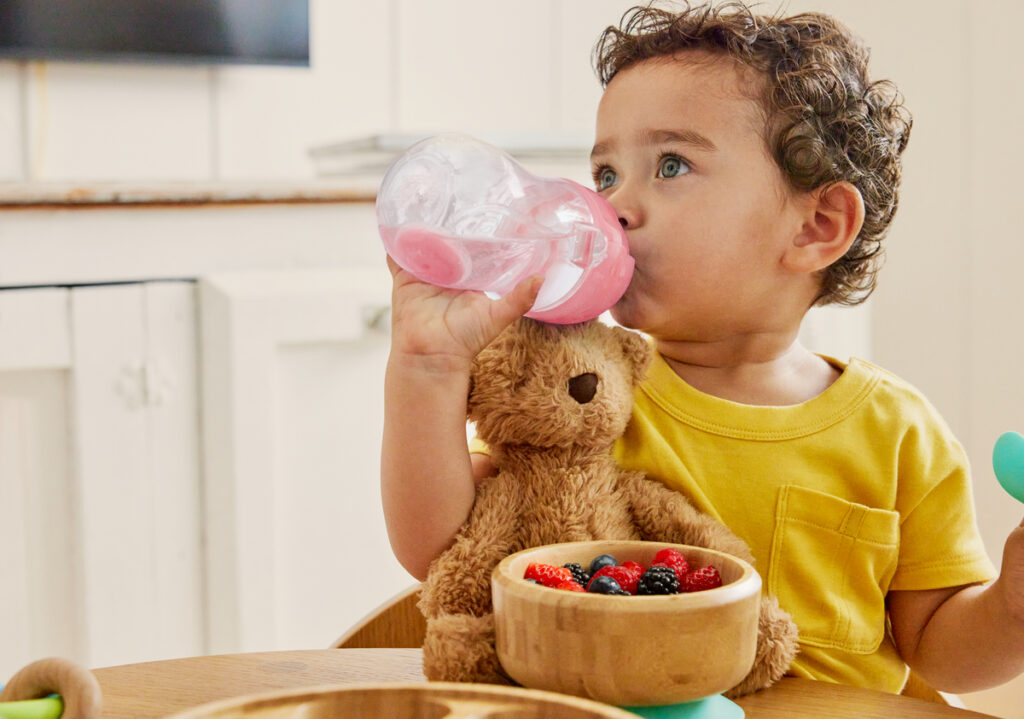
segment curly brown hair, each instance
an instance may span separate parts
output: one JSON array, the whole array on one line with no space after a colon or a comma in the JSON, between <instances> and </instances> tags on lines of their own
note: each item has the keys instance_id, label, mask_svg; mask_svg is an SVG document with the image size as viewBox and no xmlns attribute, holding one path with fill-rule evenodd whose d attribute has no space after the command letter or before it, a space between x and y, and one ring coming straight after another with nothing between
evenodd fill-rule
<instances>
[{"instance_id":1,"label":"curly brown hair","mask_svg":"<svg viewBox=\"0 0 1024 719\"><path fill-rule=\"evenodd\" d=\"M913 121L896 87L888 80L870 81L867 70L869 51L843 24L825 14L807 13L786 17L757 15L743 2L728 2L720 5L706 4L671 11L647 5L630 8L617 26L606 27L594 48L594 65L603 87L620 71L646 59L668 57L685 50L700 50L730 57L759 73L765 79L760 99L766 112L766 144L793 190L809 191L847 180L862 193L866 216L860 233L846 254L822 272L822 288L814 304L857 305L873 292L884 251L882 244L898 204L903 154Z\"/></svg>"}]
</instances>

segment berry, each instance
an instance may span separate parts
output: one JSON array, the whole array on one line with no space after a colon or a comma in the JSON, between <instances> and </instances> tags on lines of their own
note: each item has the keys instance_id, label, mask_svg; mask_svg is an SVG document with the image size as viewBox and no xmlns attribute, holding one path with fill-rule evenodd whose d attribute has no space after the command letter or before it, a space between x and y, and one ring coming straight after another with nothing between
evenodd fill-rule
<instances>
[{"instance_id":1,"label":"berry","mask_svg":"<svg viewBox=\"0 0 1024 719\"><path fill-rule=\"evenodd\" d=\"M723 582L717 569L710 565L693 570L686 574L681 584L681 591L686 592L700 591L715 588L721 586Z\"/></svg>"},{"instance_id":2,"label":"berry","mask_svg":"<svg viewBox=\"0 0 1024 719\"><path fill-rule=\"evenodd\" d=\"M638 574L642 574L645 569L645 567L637 562L630 560L626 560L628 561L623 562L620 566L628 568L638 573Z\"/></svg>"},{"instance_id":3,"label":"berry","mask_svg":"<svg viewBox=\"0 0 1024 719\"><path fill-rule=\"evenodd\" d=\"M591 563L589 568L589 572L592 578L601 568L607 566L618 566L618 562L615 557L609 554L602 554L594 558Z\"/></svg>"},{"instance_id":4,"label":"berry","mask_svg":"<svg viewBox=\"0 0 1024 719\"><path fill-rule=\"evenodd\" d=\"M651 566L664 566L673 569L681 585L684 580L685 575L690 571L690 567L684 556L677 550L673 548L665 548L657 553L652 561Z\"/></svg>"},{"instance_id":5,"label":"berry","mask_svg":"<svg viewBox=\"0 0 1024 719\"><path fill-rule=\"evenodd\" d=\"M591 593L610 594L628 594L621 587L615 579L609 576L597 576L592 579L586 590Z\"/></svg>"},{"instance_id":6,"label":"berry","mask_svg":"<svg viewBox=\"0 0 1024 719\"><path fill-rule=\"evenodd\" d=\"M600 569L594 576L591 581L607 576L613 578L618 584L622 590L629 594L636 594L637 583L642 573L642 569L636 570L624 565L622 566L607 566Z\"/></svg>"},{"instance_id":7,"label":"berry","mask_svg":"<svg viewBox=\"0 0 1024 719\"><path fill-rule=\"evenodd\" d=\"M572 574L574 581L585 587L587 586L591 578L590 574L578 563L568 563L563 565L564 568L569 569Z\"/></svg>"},{"instance_id":8,"label":"berry","mask_svg":"<svg viewBox=\"0 0 1024 719\"><path fill-rule=\"evenodd\" d=\"M538 581L546 587L554 587L563 582L573 580L572 573L567 569L550 565L538 563L531 563L527 568L524 575L524 579L534 579Z\"/></svg>"},{"instance_id":9,"label":"berry","mask_svg":"<svg viewBox=\"0 0 1024 719\"><path fill-rule=\"evenodd\" d=\"M582 585L575 581L566 581L557 585L555 589L571 591L578 592L587 592Z\"/></svg>"},{"instance_id":10,"label":"berry","mask_svg":"<svg viewBox=\"0 0 1024 719\"><path fill-rule=\"evenodd\" d=\"M674 570L669 567L652 566L645 571L638 581L637 590L637 595L663 595L679 593L680 584Z\"/></svg>"}]
</instances>

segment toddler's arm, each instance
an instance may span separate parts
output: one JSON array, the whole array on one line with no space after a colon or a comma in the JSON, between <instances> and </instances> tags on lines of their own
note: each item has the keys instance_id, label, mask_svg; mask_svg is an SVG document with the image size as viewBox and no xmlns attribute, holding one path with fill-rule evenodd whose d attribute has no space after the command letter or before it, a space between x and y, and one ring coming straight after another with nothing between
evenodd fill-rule
<instances>
[{"instance_id":1,"label":"toddler's arm","mask_svg":"<svg viewBox=\"0 0 1024 719\"><path fill-rule=\"evenodd\" d=\"M1024 521L1010 535L1005 546L1000 577L992 584L923 591L890 592L888 599L894 639L902 657L923 678L941 691L970 692L992 687L1010 680L1024 672Z\"/></svg>"},{"instance_id":2,"label":"toddler's arm","mask_svg":"<svg viewBox=\"0 0 1024 719\"><path fill-rule=\"evenodd\" d=\"M507 296L493 302L481 293L449 290L422 283L387 259L393 276L391 348L385 378L385 415L382 442L381 487L386 526L393 551L401 564L416 578L425 578L430 562L446 548L468 516L473 503L476 479L486 474L490 465L486 458L471 460L466 443L466 409L471 364L477 353L532 305L541 284L539 277L526 280Z\"/></svg>"}]
</instances>

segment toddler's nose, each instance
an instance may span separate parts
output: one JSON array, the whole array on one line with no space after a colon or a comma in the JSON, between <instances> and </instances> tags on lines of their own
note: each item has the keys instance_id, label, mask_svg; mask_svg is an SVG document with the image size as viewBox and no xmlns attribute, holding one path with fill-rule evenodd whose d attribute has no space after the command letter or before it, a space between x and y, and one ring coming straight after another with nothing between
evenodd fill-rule
<instances>
[{"instance_id":1,"label":"toddler's nose","mask_svg":"<svg viewBox=\"0 0 1024 719\"><path fill-rule=\"evenodd\" d=\"M625 230L636 229L642 220L642 213L639 204L635 198L621 188L616 188L615 192L607 198L609 201L616 213L620 224Z\"/></svg>"}]
</instances>

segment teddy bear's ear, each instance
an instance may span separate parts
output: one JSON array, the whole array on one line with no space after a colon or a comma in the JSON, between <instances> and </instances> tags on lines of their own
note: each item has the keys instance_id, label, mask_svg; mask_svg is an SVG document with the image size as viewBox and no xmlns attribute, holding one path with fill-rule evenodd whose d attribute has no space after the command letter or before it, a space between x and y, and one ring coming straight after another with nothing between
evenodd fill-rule
<instances>
[{"instance_id":1,"label":"teddy bear's ear","mask_svg":"<svg viewBox=\"0 0 1024 719\"><path fill-rule=\"evenodd\" d=\"M493 387L513 387L520 383L528 361L528 351L533 341L531 321L522 318L503 331L492 343L483 349L473 361L470 372L470 382L467 403L467 414L471 420L475 411L489 400L477 396L477 390L489 397L493 396Z\"/></svg>"},{"instance_id":2,"label":"teddy bear's ear","mask_svg":"<svg viewBox=\"0 0 1024 719\"><path fill-rule=\"evenodd\" d=\"M623 353L633 369L633 382L634 386L638 385L643 379L652 360L653 352L650 344L644 336L620 327L613 327L622 348Z\"/></svg>"}]
</instances>

